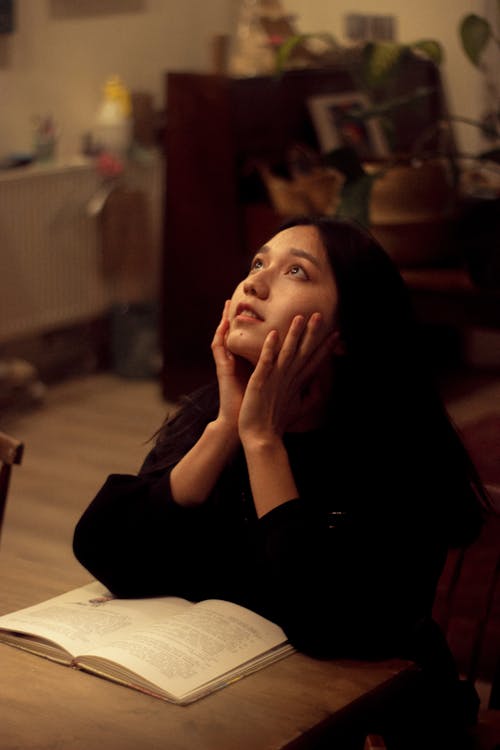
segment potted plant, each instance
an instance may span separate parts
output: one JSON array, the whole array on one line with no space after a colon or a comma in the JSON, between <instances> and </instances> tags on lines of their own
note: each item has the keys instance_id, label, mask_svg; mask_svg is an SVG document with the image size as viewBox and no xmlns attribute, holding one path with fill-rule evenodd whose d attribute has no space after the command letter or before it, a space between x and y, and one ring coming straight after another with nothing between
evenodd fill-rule
<instances>
[{"instance_id":1,"label":"potted plant","mask_svg":"<svg viewBox=\"0 0 500 750\"><path fill-rule=\"evenodd\" d=\"M389 250L404 247L405 257L396 259L404 265L427 264L435 252L442 257L449 245L448 232L456 217L457 199L462 186L464 171L462 157L454 143L451 124L455 120L468 122L493 137L498 135L498 120L477 121L465 117L450 115L444 109L433 123L424 122L413 141L402 151L397 141L397 120L411 112L412 121L417 121L422 102L439 94L434 88L420 85L405 91L401 89L400 83L409 66L422 57L439 66L444 56L443 47L435 40L421 40L408 44L392 42L368 42L356 48L345 48L322 34L319 42L324 46L323 63L349 65L357 88L369 94L372 104L363 110L347 111L344 117L360 120L378 119L391 145L391 156L382 163L364 164L357 162L354 154L346 154L343 147L320 156L325 168L339 170L344 178L339 200L335 204L337 214L352 216L371 227ZM459 25L461 39L466 53L474 63L480 65L484 49L495 39L489 22L476 16L466 16ZM289 67L294 67L294 52L315 41L315 35L296 35L283 41L276 51L276 71L279 76ZM497 155L497 150L489 149L473 157L481 164Z\"/></svg>"},{"instance_id":2,"label":"potted plant","mask_svg":"<svg viewBox=\"0 0 500 750\"><path fill-rule=\"evenodd\" d=\"M496 141L500 140L500 92L491 74L490 68L485 59L486 54L492 45L496 45L500 51L500 38L496 37L492 25L489 20L476 14L468 14L462 18L459 27L459 33L464 52L473 65L479 69L484 75L487 92L491 102L490 107L485 113L479 123L472 120L472 124L478 124L486 140ZM500 161L500 148L497 146L478 155L483 158L490 158L496 161ZM497 0L497 9L498 19L500 24L500 0Z\"/></svg>"},{"instance_id":3,"label":"potted plant","mask_svg":"<svg viewBox=\"0 0 500 750\"><path fill-rule=\"evenodd\" d=\"M494 28L487 18L474 14L468 14L462 18L459 27L459 32L463 50L470 62L482 72L486 85L489 102L487 109L478 123L471 121L480 128L483 138L490 145L476 156L480 168L469 172L469 180L465 187L467 192L463 202L463 207L459 230L466 264L471 277L478 285L496 289L500 288L500 94L487 59L487 54L495 44L500 51L500 40L495 34ZM497 183L493 185L483 165L498 164L496 173ZM496 0L497 18L500 26L500 0Z\"/></svg>"},{"instance_id":4,"label":"potted plant","mask_svg":"<svg viewBox=\"0 0 500 750\"><path fill-rule=\"evenodd\" d=\"M427 264L438 253L442 255L448 244L444 240L449 218L453 211L455 180L451 148L446 127L429 130L428 101L433 100L432 109L441 110L440 93L431 85L420 84L408 90L407 83L408 74L424 59L439 66L443 56L441 45L433 40L420 40L410 44L372 42L344 49L333 40L330 45L323 34L320 41L325 48L323 60L328 64L340 65L349 68L355 89L368 95L369 106L343 109L339 126L347 131L349 123L377 121L389 146L389 156L381 160L368 162L362 160L355 150L346 145L321 154L321 161L325 170L336 170L342 174L343 180L335 209L336 215L352 217L368 226L401 265ZM289 66L294 67L294 51L318 38L308 35L298 35L285 41L276 54L277 74L281 75ZM401 132L407 136L410 131L404 124L410 116L415 139L401 139ZM317 174L318 166L312 158L312 167Z\"/></svg>"}]
</instances>

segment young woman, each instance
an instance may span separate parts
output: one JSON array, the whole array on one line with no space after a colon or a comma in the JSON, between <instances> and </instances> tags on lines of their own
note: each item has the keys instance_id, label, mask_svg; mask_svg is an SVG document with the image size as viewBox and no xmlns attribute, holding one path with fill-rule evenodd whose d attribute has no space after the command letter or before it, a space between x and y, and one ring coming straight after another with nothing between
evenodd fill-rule
<instances>
[{"instance_id":1,"label":"young woman","mask_svg":"<svg viewBox=\"0 0 500 750\"><path fill-rule=\"evenodd\" d=\"M406 288L397 269L370 234L347 221L305 218L289 222L254 257L248 273L226 305L212 345L217 381L186 398L177 413L165 422L138 475L111 475L79 522L74 537L74 552L82 564L118 596L178 595L189 599L224 598L243 604L280 624L295 647L315 656L371 658L414 655L421 646L415 635L430 618L436 586L449 547L470 543L479 532L488 502L472 465L428 379Z\"/></svg>"}]
</instances>

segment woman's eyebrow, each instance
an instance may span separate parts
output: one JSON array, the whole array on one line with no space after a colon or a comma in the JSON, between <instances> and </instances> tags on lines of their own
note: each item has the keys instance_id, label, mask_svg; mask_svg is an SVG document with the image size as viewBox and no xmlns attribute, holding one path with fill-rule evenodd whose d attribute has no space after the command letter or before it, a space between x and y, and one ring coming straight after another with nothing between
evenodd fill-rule
<instances>
[{"instance_id":1,"label":"woman's eyebrow","mask_svg":"<svg viewBox=\"0 0 500 750\"><path fill-rule=\"evenodd\" d=\"M290 248L289 254L298 257L303 258L309 261L319 269L321 269L321 265L317 257L316 257L307 251L297 248ZM264 245L258 251L257 255L261 254L265 254L269 253L270 249L269 245Z\"/></svg>"},{"instance_id":2,"label":"woman's eyebrow","mask_svg":"<svg viewBox=\"0 0 500 750\"><path fill-rule=\"evenodd\" d=\"M315 256L304 250L292 248L290 250L290 254L294 256L303 258L309 261L319 269L321 268L319 260Z\"/></svg>"}]
</instances>

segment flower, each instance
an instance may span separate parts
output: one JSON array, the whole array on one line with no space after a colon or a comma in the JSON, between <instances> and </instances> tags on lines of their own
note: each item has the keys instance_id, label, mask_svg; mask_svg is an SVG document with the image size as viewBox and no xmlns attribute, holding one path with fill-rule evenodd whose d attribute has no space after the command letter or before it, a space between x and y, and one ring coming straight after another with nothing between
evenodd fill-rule
<instances>
[{"instance_id":1,"label":"flower","mask_svg":"<svg viewBox=\"0 0 500 750\"><path fill-rule=\"evenodd\" d=\"M123 162L116 156L104 151L99 154L97 161L97 165L96 163L97 170L104 178L114 178L122 174L124 170Z\"/></svg>"}]
</instances>

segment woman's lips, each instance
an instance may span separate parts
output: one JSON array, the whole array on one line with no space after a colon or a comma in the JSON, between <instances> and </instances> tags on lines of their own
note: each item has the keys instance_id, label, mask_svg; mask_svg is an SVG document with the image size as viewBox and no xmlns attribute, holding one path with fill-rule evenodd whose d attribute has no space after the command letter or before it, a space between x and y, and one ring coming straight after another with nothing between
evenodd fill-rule
<instances>
[{"instance_id":1,"label":"woman's lips","mask_svg":"<svg viewBox=\"0 0 500 750\"><path fill-rule=\"evenodd\" d=\"M260 322L264 320L263 319L252 306L245 304L241 304L237 306L236 314L236 318L240 320Z\"/></svg>"}]
</instances>

